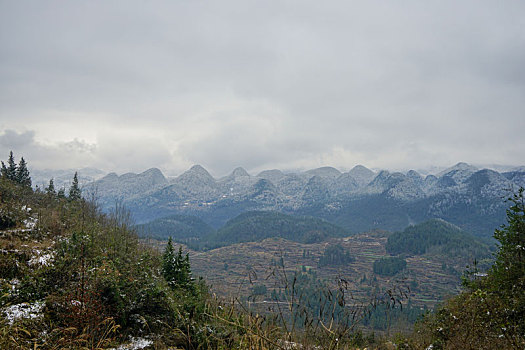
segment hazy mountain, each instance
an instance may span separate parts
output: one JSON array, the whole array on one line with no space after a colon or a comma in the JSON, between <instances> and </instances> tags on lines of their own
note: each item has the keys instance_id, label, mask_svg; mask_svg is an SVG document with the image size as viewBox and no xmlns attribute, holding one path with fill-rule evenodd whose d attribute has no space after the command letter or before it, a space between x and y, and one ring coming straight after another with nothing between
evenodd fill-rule
<instances>
[{"instance_id":1,"label":"hazy mountain","mask_svg":"<svg viewBox=\"0 0 525 350\"><path fill-rule=\"evenodd\" d=\"M303 173L307 178L310 178L316 176L323 179L330 179L334 180L340 176L341 172L338 170L332 167L322 167L315 169L309 170Z\"/></svg>"},{"instance_id":2,"label":"hazy mountain","mask_svg":"<svg viewBox=\"0 0 525 350\"><path fill-rule=\"evenodd\" d=\"M44 188L48 186L50 179L53 179L54 185L56 189L64 188L68 189L71 185L75 172L78 172L78 179L81 186L94 181L103 177L106 173L101 170L93 168L82 168L80 169L65 169L61 170L39 169L31 169L30 174L33 186L39 186L40 188Z\"/></svg>"},{"instance_id":3,"label":"hazy mountain","mask_svg":"<svg viewBox=\"0 0 525 350\"><path fill-rule=\"evenodd\" d=\"M504 223L506 204L503 199L510 188L517 188L524 185L525 173L519 170L503 173L492 170L477 168L465 163L460 163L435 175L429 175L424 178L417 172L412 170L406 173L383 171L376 173L362 166L357 166L344 174L329 166L298 173L284 173L279 170L268 170L252 176L242 168L237 168L230 174L218 180L212 177L206 169L197 165L168 182L158 169L152 169L140 174L108 175L90 184L87 188L96 188L104 208L110 208L120 198L139 223L174 214L196 216L218 229L230 219L246 211L261 210L271 210L291 214L315 216L340 225L352 232L358 232L376 228L394 231L402 229L412 223L435 218L442 218L476 235L490 236L495 228Z\"/></svg>"},{"instance_id":4,"label":"hazy mountain","mask_svg":"<svg viewBox=\"0 0 525 350\"><path fill-rule=\"evenodd\" d=\"M361 165L357 165L348 172L349 175L354 178L360 187L365 186L370 183L376 175L376 173L369 169Z\"/></svg>"},{"instance_id":5,"label":"hazy mountain","mask_svg":"<svg viewBox=\"0 0 525 350\"><path fill-rule=\"evenodd\" d=\"M469 177L474 173L480 169L473 166L463 162L460 162L452 167L448 168L437 174L437 176L441 178L444 177L448 177L452 179L457 183L461 183Z\"/></svg>"},{"instance_id":6,"label":"hazy mountain","mask_svg":"<svg viewBox=\"0 0 525 350\"><path fill-rule=\"evenodd\" d=\"M267 170L260 172L257 176L257 177L266 179L270 181L275 184L287 176L281 171L276 169L272 169L274 170Z\"/></svg>"},{"instance_id":7,"label":"hazy mountain","mask_svg":"<svg viewBox=\"0 0 525 350\"><path fill-rule=\"evenodd\" d=\"M142 196L156 188L159 188L168 184L167 180L159 169L155 168L151 168L139 174L133 173L127 173L119 176L115 173L111 173L91 183L85 185L82 190L84 195L90 196L94 196L104 208L109 208L114 207L116 202L120 201L124 202L129 200L138 196Z\"/></svg>"}]
</instances>

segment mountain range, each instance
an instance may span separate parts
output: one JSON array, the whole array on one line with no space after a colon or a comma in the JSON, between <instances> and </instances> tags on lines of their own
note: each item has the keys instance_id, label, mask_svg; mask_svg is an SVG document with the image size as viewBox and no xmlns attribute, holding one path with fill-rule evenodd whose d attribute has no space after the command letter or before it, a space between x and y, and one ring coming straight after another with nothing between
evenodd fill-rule
<instances>
[{"instance_id":1,"label":"mountain range","mask_svg":"<svg viewBox=\"0 0 525 350\"><path fill-rule=\"evenodd\" d=\"M361 165L343 173L332 167L323 167L302 172L288 173L275 169L263 171L254 176L242 168L236 168L227 176L216 179L200 165L196 165L177 177L167 179L159 169L153 168L139 174L131 173L120 175L112 173L83 186L83 194L97 198L103 210L109 211L118 201L130 211L137 223L143 223L170 215L190 215L198 217L213 227L218 228L234 217L247 211L268 210L294 215L304 215L321 218L338 225L351 232L361 232L372 229L399 231L412 224L435 218L441 218L477 236L490 236L505 220L506 199L512 190L525 186L525 166L503 172L487 169L480 169L465 163L459 163L434 175L424 176L413 170L403 173L384 170L376 172Z\"/></svg>"}]
</instances>

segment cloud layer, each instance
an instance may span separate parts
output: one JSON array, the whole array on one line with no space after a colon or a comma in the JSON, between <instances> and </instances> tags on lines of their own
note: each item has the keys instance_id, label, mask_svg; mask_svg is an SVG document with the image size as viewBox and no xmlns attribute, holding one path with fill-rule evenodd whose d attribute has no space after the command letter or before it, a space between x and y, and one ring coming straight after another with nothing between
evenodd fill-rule
<instances>
[{"instance_id":1,"label":"cloud layer","mask_svg":"<svg viewBox=\"0 0 525 350\"><path fill-rule=\"evenodd\" d=\"M525 157L525 98L525 32L522 21L525 15L524 2L456 1L363 1L359 2L337 1L155 1L136 1L104 2L25 1L0 3L0 158L11 150L26 157L33 166L55 168L93 166L112 171L139 171L155 166L175 175L197 162L219 176L240 165L252 171L270 168L310 168L329 164L346 170L356 164L395 169L448 165L456 162L522 164Z\"/></svg>"}]
</instances>

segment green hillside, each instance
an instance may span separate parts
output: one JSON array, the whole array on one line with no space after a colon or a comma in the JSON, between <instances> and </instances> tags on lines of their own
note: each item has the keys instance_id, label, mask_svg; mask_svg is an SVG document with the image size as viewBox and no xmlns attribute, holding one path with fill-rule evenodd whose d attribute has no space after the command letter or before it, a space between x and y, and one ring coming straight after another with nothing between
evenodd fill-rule
<instances>
[{"instance_id":1,"label":"green hillside","mask_svg":"<svg viewBox=\"0 0 525 350\"><path fill-rule=\"evenodd\" d=\"M410 226L403 231L393 233L388 239L386 246L387 252L393 255L404 254L415 255L419 255L427 253L435 253L453 257L465 256L466 257L484 258L490 256L489 246L482 241L466 232L454 225L440 219L432 219L419 224Z\"/></svg>"},{"instance_id":2,"label":"green hillside","mask_svg":"<svg viewBox=\"0 0 525 350\"><path fill-rule=\"evenodd\" d=\"M266 211L254 211L244 213L228 221L225 226L213 234L202 239L200 243L201 248L214 248L242 242L258 241L272 237L280 237L289 240L302 243L312 243L319 242L330 237L340 237L349 234L344 229L321 219L310 217L297 217L276 212Z\"/></svg>"},{"instance_id":3,"label":"green hillside","mask_svg":"<svg viewBox=\"0 0 525 350\"><path fill-rule=\"evenodd\" d=\"M214 229L199 218L194 216L180 215L172 215L163 217L144 224L136 225L137 234L141 237L147 237L162 240L166 240L170 237L177 242L189 242L214 233L216 229Z\"/></svg>"}]
</instances>

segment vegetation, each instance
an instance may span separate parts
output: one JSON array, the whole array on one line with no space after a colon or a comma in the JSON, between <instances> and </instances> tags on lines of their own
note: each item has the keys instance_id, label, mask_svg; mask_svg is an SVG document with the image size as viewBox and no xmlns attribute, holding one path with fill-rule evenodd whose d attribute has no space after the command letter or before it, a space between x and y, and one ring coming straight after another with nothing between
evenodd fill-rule
<instances>
[{"instance_id":1,"label":"vegetation","mask_svg":"<svg viewBox=\"0 0 525 350\"><path fill-rule=\"evenodd\" d=\"M457 227L440 219L432 219L417 225L409 226L404 231L393 233L388 239L386 247L387 252L393 255L403 254L414 255L424 254L430 252L448 256L464 256L468 257L472 260L475 258L480 259L489 257L490 253L488 245L471 235Z\"/></svg>"},{"instance_id":2,"label":"vegetation","mask_svg":"<svg viewBox=\"0 0 525 350\"><path fill-rule=\"evenodd\" d=\"M131 337L142 337L153 348L218 349L286 349L297 341L312 345L329 344L328 348L334 349L348 346L354 342L353 329L335 319L334 309L351 314L340 294L327 290L323 297L332 307L312 309L297 302L297 292L308 288L296 288L298 277L282 289L286 306L282 316L264 316L246 309L239 302L224 303L209 296L203 281L192 279L189 256L169 242L163 253L141 244L133 230L129 214L119 205L108 215L100 212L95 204L74 195L75 187L67 196L55 192L51 182L46 191L35 191L2 175L0 179L0 216L2 224L0 231L0 349L60 349L98 349L115 347L128 342ZM299 313L310 310L300 318L308 331L298 331L296 327ZM257 294L262 295L263 288L253 288Z\"/></svg>"},{"instance_id":3,"label":"vegetation","mask_svg":"<svg viewBox=\"0 0 525 350\"><path fill-rule=\"evenodd\" d=\"M417 349L425 348L446 349L523 349L525 345L525 271L525 209L524 190L522 188L510 198L511 205L507 212L507 219L508 223L495 231L494 237L499 243L499 249L496 255L496 261L485 277L480 276L475 269L469 272L470 279L465 280L465 291L459 295L448 300L436 313L428 315L423 321L419 323L413 336L403 341L405 347Z\"/></svg>"},{"instance_id":4,"label":"vegetation","mask_svg":"<svg viewBox=\"0 0 525 350\"><path fill-rule=\"evenodd\" d=\"M400 272L406 268L407 264L406 260L400 257L386 257L374 261L373 266L373 270L375 274L387 276L392 276Z\"/></svg>"},{"instance_id":5,"label":"vegetation","mask_svg":"<svg viewBox=\"0 0 525 350\"><path fill-rule=\"evenodd\" d=\"M345 251L343 247L339 245L329 245L325 250L323 254L319 259L318 265L319 267L328 266L338 266L349 264L355 260L348 251Z\"/></svg>"},{"instance_id":6,"label":"vegetation","mask_svg":"<svg viewBox=\"0 0 525 350\"><path fill-rule=\"evenodd\" d=\"M229 221L216 233L202 238L199 244L199 248L209 249L228 245L241 242L260 241L267 238L275 237L279 237L293 241L305 243L310 243L319 242L329 237L340 237L348 234L345 230L324 220L311 217L296 217L276 212L266 211L255 211L244 213Z\"/></svg>"},{"instance_id":7,"label":"vegetation","mask_svg":"<svg viewBox=\"0 0 525 350\"><path fill-rule=\"evenodd\" d=\"M7 179L15 183L24 187L31 187L31 180L27 166L27 164L23 157L20 160L18 166L16 164L14 158L13 152L11 150L8 161L8 167L2 160L0 174L2 178Z\"/></svg>"},{"instance_id":8,"label":"vegetation","mask_svg":"<svg viewBox=\"0 0 525 350\"><path fill-rule=\"evenodd\" d=\"M188 254L169 240L163 253L142 244L135 233L128 213L118 204L110 214L101 213L95 203L84 200L75 180L66 197L65 190L56 192L52 180L44 191L34 190L16 175L20 167L27 169L25 161L17 165L11 152L7 165L3 163L0 179L0 349L91 349L114 348L129 341L130 337L142 337L152 348L219 349L284 349L320 346L327 349L349 349L371 345L379 347L377 338L363 335L359 330L360 325L367 322L388 332L392 322L411 322L422 310L407 304L408 313L401 314L397 307L408 294L400 289L377 289L370 304L354 298L348 289L349 281L339 277L335 286L320 280L313 269L291 272L284 267L283 258L273 266L268 278L276 278L275 286L258 283L251 288L253 296L250 300L223 302L211 297L203 281L193 278ZM500 244L494 265L483 278L475 268L465 279L465 291L449 300L433 314L427 314L410 337L395 337L399 349L524 349L525 343L525 206L523 188L510 199L512 204L507 213L508 223L493 234ZM310 222L317 231L324 221L297 221L269 213L253 213L230 224L241 232L250 227L253 238L265 237L258 227L267 221L271 235L289 233L288 225L296 224L300 233L293 237L304 240L311 231L299 230ZM405 259L393 257L374 261L374 273L392 275L406 267ZM352 258L342 247L332 245L316 255L332 264ZM325 236L340 234L336 227L326 226ZM266 312L260 312L256 305L264 305ZM255 309L248 309L245 301L255 305ZM262 297L266 303L257 304Z\"/></svg>"},{"instance_id":9,"label":"vegetation","mask_svg":"<svg viewBox=\"0 0 525 350\"><path fill-rule=\"evenodd\" d=\"M175 254L171 238L170 238L165 249L162 259L162 273L169 286L173 289L182 288L194 292L194 287L190 264L189 261L189 255L187 254L183 257L182 246L179 246L178 254Z\"/></svg>"},{"instance_id":10,"label":"vegetation","mask_svg":"<svg viewBox=\"0 0 525 350\"><path fill-rule=\"evenodd\" d=\"M137 225L136 228L137 232L140 237L147 237L162 240L166 240L171 237L175 242L186 243L197 240L202 237L215 233L214 229L199 218L194 216L178 215L169 216L157 219L144 224Z\"/></svg>"}]
</instances>

